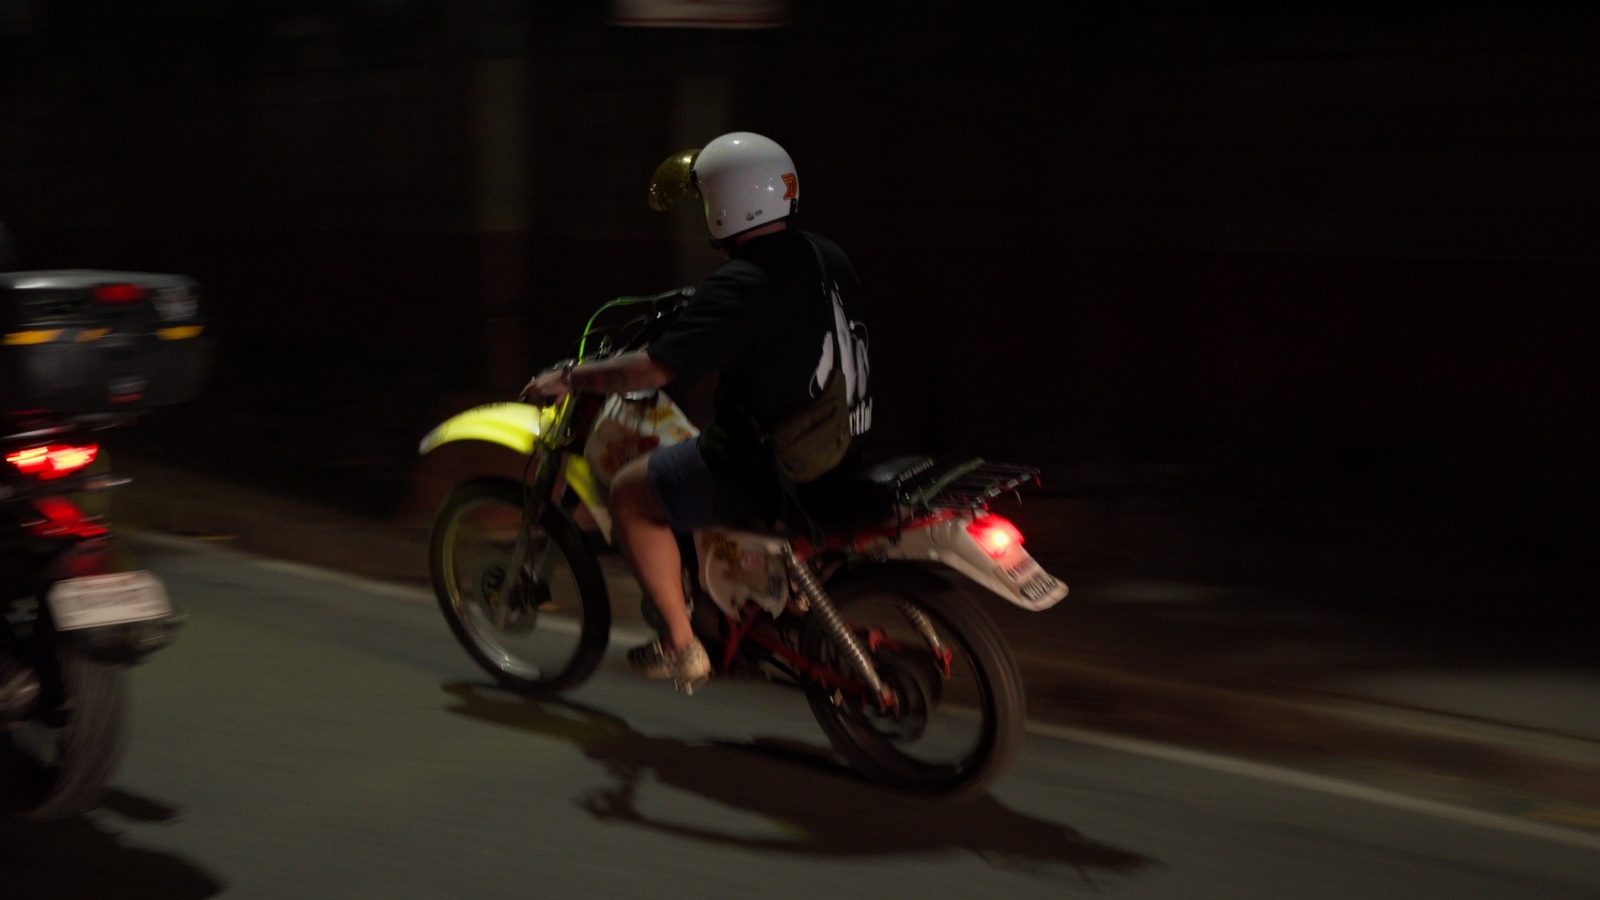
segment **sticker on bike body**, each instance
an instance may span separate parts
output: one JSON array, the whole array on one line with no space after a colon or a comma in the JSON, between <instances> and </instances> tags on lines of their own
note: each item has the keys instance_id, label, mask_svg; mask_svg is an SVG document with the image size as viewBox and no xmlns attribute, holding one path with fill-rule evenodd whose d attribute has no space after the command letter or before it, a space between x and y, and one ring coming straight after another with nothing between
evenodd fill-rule
<instances>
[{"instance_id":1,"label":"sticker on bike body","mask_svg":"<svg viewBox=\"0 0 1600 900\"><path fill-rule=\"evenodd\" d=\"M58 631L68 631L159 619L172 614L172 606L162 583L153 573L137 571L69 579L56 582L46 599Z\"/></svg>"},{"instance_id":2,"label":"sticker on bike body","mask_svg":"<svg viewBox=\"0 0 1600 900\"><path fill-rule=\"evenodd\" d=\"M771 616L780 615L791 598L783 551L785 542L780 537L730 529L714 528L697 531L695 537L700 564L701 583L718 607L732 618L739 619L744 603L753 601Z\"/></svg>"}]
</instances>

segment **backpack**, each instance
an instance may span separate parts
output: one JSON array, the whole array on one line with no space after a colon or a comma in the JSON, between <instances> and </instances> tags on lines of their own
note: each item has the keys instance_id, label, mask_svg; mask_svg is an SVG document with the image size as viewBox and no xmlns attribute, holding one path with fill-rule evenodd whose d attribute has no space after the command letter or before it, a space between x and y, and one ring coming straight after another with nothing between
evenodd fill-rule
<instances>
[{"instance_id":1,"label":"backpack","mask_svg":"<svg viewBox=\"0 0 1600 900\"><path fill-rule=\"evenodd\" d=\"M848 453L852 442L851 410L841 369L837 367L831 371L820 395L780 418L769 432L758 432L771 451L780 475L792 484L805 484L815 481L838 466ZM826 266L819 248L809 234L804 234L817 260L824 299L829 296Z\"/></svg>"}]
</instances>

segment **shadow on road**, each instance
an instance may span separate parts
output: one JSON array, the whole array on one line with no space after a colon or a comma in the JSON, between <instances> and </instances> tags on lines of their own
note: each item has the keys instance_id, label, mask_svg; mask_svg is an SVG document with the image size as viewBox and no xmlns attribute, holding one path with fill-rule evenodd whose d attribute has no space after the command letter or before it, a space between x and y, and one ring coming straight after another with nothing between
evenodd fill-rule
<instances>
[{"instance_id":1,"label":"shadow on road","mask_svg":"<svg viewBox=\"0 0 1600 900\"><path fill-rule=\"evenodd\" d=\"M0 814L0 895L9 900L201 900L219 894L225 886L201 869L174 855L127 846L114 831L84 817L57 822L36 822ZM176 817L177 811L150 799L113 790L108 792L102 808L139 821L166 821Z\"/></svg>"},{"instance_id":2,"label":"shadow on road","mask_svg":"<svg viewBox=\"0 0 1600 900\"><path fill-rule=\"evenodd\" d=\"M1154 863L1147 857L1084 838L1073 829L1013 811L987 795L960 803L905 795L867 783L820 748L794 742L758 739L755 743L696 743L642 735L617 716L569 702L527 700L487 686L456 683L444 687L460 703L449 712L572 742L616 779L616 784L587 793L575 802L599 820L623 822L678 836L759 851L845 857L968 851L998 866L1042 873L1052 865L1070 866L1087 880L1094 870L1126 875ZM771 820L782 827L782 837L742 837L715 829L651 819L638 808L638 788L647 774L662 784Z\"/></svg>"}]
</instances>

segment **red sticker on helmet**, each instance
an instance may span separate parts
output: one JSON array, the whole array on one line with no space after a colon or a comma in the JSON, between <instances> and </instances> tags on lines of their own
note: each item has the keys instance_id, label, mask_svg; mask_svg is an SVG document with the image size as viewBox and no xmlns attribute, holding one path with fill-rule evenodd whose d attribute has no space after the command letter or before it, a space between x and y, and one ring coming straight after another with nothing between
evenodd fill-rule
<instances>
[{"instance_id":1,"label":"red sticker on helmet","mask_svg":"<svg viewBox=\"0 0 1600 900\"><path fill-rule=\"evenodd\" d=\"M792 173L784 173L780 177L785 186L786 190L782 198L784 200L792 200L797 198L798 194L797 179L796 174Z\"/></svg>"}]
</instances>

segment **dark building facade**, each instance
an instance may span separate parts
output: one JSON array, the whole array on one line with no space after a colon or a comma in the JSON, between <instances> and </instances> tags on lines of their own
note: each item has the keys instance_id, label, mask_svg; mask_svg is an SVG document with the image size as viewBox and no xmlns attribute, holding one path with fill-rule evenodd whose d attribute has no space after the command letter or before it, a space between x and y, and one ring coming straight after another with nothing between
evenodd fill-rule
<instances>
[{"instance_id":1,"label":"dark building facade","mask_svg":"<svg viewBox=\"0 0 1600 900\"><path fill-rule=\"evenodd\" d=\"M982 442L1039 458L1069 454L1097 434L1177 434L1270 420L1347 434L1514 434L1521 441L1590 444L1600 437L1599 365L1584 326L1600 280L1600 34L1596 18L1499 8L1323 6L1263 19L1218 6L919 3L797 3L791 27L753 33L626 29L607 24L605 4L355 0L64 4L0 1L0 213L29 265L183 270L206 284L229 342L252 360L299 358L285 347L432 359L450 389L514 384L532 365L561 356L586 313L608 296L657 290L705 269L693 223L649 212L642 191L656 161L722 127L764 131L790 148L805 180L803 220L847 247L870 293L880 423L895 441L948 449Z\"/></svg>"}]
</instances>

